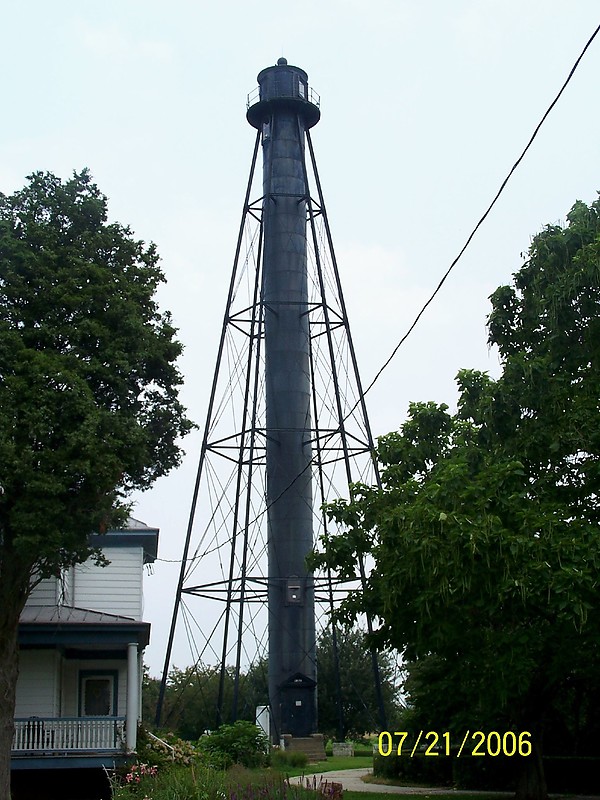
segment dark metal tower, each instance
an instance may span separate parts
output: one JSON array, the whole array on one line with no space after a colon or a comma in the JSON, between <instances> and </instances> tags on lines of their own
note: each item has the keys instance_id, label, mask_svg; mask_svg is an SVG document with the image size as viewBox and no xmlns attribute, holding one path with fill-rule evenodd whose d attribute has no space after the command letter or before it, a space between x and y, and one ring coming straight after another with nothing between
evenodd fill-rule
<instances>
[{"instance_id":1,"label":"dark metal tower","mask_svg":"<svg viewBox=\"0 0 600 800\"><path fill-rule=\"evenodd\" d=\"M304 152L306 130L320 119L319 108L308 100L308 74L281 58L276 66L262 70L258 76L260 100L248 109L248 122L262 132L263 156L263 286L266 417L266 492L268 528L268 569L269 691L272 719L277 730L303 738L316 731L316 686L314 584L304 562L313 547L312 454L311 394L309 310L307 263L307 186Z\"/></svg>"},{"instance_id":2,"label":"dark metal tower","mask_svg":"<svg viewBox=\"0 0 600 800\"><path fill-rule=\"evenodd\" d=\"M240 698L240 668L253 658L268 629L268 679L272 737L277 742L282 734L304 737L317 731L315 640L315 602L333 608L336 586L330 575L313 577L304 564L318 535L327 535L327 523L319 509L324 501L346 494L351 481L377 479L370 456L373 446L328 222L309 131L320 119L319 99L309 87L307 73L281 58L276 65L260 71L258 92L249 97L247 119L257 131L192 504L166 657L158 719L179 615L193 595L223 599L222 613L208 624L186 616L186 627L197 664L206 663L211 651L221 664L217 722L225 717L227 664L231 663L234 680L229 715L237 717ZM259 143L263 149L262 197L250 202ZM305 148L308 143L310 169L317 192L316 199L311 196ZM199 533L195 521L198 511L202 518ZM203 583L191 577L203 573Z\"/></svg>"}]
</instances>

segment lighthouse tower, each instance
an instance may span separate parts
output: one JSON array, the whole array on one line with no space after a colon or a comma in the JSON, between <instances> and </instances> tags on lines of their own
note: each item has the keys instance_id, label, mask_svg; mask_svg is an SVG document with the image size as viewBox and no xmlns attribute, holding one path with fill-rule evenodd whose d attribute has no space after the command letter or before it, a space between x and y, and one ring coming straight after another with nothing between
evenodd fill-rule
<instances>
[{"instance_id":1,"label":"lighthouse tower","mask_svg":"<svg viewBox=\"0 0 600 800\"><path fill-rule=\"evenodd\" d=\"M305 132L320 119L319 107L310 102L307 73L280 58L275 66L262 70L258 75L259 101L248 108L247 120L261 132L263 157L263 284L266 417L266 494L268 522L268 650L269 696L273 723L279 731L303 738L316 731L316 685L314 583L304 563L313 546L312 446L309 305L307 270L307 208L308 192L305 162Z\"/></svg>"},{"instance_id":2,"label":"lighthouse tower","mask_svg":"<svg viewBox=\"0 0 600 800\"><path fill-rule=\"evenodd\" d=\"M301 739L317 732L316 622L328 622L342 587L332 574L311 575L305 560L317 542L328 536L328 521L321 509L323 504L347 495L352 482L374 483L379 479L372 455L374 448L332 238L311 139L311 129L320 119L319 98L309 86L306 72L283 59L258 73L258 89L248 97L247 118L256 135L233 264L182 558L157 710L159 725L179 616L183 616L200 697L206 698L207 728L254 712L256 675L266 664L271 741L278 743L286 735ZM220 664L217 702L210 708L214 692L201 684L214 678L215 660ZM262 188L255 187L255 170L261 148L263 157ZM341 689L338 685L339 736L344 737ZM372 728L386 729L380 691L379 716ZM365 583L365 570L360 558L356 566L356 581ZM373 650L374 684L379 689L377 658ZM207 600L220 601L218 613L209 612ZM253 664L253 680L244 684ZM331 633L336 656L336 628Z\"/></svg>"}]
</instances>

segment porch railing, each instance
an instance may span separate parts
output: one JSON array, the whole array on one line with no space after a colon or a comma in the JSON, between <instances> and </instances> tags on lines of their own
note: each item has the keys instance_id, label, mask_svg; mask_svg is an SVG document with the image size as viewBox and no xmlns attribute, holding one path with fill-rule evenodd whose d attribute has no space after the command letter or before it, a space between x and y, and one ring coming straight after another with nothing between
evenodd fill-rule
<instances>
[{"instance_id":1,"label":"porch railing","mask_svg":"<svg viewBox=\"0 0 600 800\"><path fill-rule=\"evenodd\" d=\"M15 719L15 730L12 748L13 754L86 751L107 750L121 750L125 740L124 729L125 717L72 717L50 718L32 717L25 719Z\"/></svg>"}]
</instances>

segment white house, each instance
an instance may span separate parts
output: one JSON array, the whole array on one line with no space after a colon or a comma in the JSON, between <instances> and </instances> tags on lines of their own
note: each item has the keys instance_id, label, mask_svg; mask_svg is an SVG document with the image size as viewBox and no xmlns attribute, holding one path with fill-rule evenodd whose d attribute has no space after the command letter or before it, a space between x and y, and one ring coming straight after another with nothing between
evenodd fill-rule
<instances>
[{"instance_id":1,"label":"white house","mask_svg":"<svg viewBox=\"0 0 600 800\"><path fill-rule=\"evenodd\" d=\"M157 556L158 530L131 518L126 528L91 537L91 544L100 548L110 564L101 568L91 560L66 571L61 578L44 579L33 591L23 611L19 627L20 673L17 688L12 764L13 769L111 766L122 757L135 750L137 729L141 707L142 652L149 642L150 624L142 621L143 611L142 579L145 565L153 562Z\"/></svg>"}]
</instances>

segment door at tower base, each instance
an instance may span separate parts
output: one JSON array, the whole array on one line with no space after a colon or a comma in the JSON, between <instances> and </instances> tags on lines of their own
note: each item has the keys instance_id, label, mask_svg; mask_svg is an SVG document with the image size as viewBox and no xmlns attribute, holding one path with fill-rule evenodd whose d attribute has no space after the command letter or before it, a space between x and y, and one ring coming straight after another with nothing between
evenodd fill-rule
<instances>
[{"instance_id":1,"label":"door at tower base","mask_svg":"<svg viewBox=\"0 0 600 800\"><path fill-rule=\"evenodd\" d=\"M282 734L290 734L295 737L306 737L314 733L315 715L316 681L300 673L296 673L280 685L280 714Z\"/></svg>"}]
</instances>

